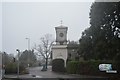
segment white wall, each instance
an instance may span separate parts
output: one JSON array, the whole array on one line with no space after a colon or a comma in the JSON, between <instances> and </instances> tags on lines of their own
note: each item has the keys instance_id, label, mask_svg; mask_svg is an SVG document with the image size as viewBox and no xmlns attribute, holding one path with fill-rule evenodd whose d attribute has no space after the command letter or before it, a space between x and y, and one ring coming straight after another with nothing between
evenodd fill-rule
<instances>
[{"instance_id":1,"label":"white wall","mask_svg":"<svg viewBox=\"0 0 120 80\"><path fill-rule=\"evenodd\" d=\"M67 45L54 45L52 49L52 55L53 59L61 58L62 59L65 61L65 65L66 67L66 62L68 55L67 49Z\"/></svg>"}]
</instances>

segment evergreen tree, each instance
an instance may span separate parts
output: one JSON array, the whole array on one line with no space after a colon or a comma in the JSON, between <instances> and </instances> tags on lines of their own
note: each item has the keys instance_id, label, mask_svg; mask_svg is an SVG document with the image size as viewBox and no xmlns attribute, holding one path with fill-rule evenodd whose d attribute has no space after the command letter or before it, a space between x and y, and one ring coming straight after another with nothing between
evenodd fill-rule
<instances>
[{"instance_id":1,"label":"evergreen tree","mask_svg":"<svg viewBox=\"0 0 120 80\"><path fill-rule=\"evenodd\" d=\"M36 54L35 56L34 50L26 50L21 53L23 54L21 54L19 59L21 64L22 64L22 65L27 67L29 63L31 67L32 66L33 66L37 59L36 58Z\"/></svg>"},{"instance_id":2,"label":"evergreen tree","mask_svg":"<svg viewBox=\"0 0 120 80\"><path fill-rule=\"evenodd\" d=\"M90 12L90 24L91 24L90 28L86 29L82 34L82 36L80 40L78 41L80 41L79 50L79 54L83 56L86 59L95 59L108 60L112 60L116 57L115 56L120 54L120 7L119 9L120 5L120 2L96 2L92 4Z\"/></svg>"}]
</instances>

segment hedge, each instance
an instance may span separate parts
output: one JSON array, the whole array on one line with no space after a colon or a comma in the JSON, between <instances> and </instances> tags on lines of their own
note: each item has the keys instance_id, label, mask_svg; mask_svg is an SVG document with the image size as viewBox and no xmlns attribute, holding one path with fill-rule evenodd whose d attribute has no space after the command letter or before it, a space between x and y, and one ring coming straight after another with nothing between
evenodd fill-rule
<instances>
[{"instance_id":1,"label":"hedge","mask_svg":"<svg viewBox=\"0 0 120 80\"><path fill-rule=\"evenodd\" d=\"M67 62L67 68L66 68L68 73L75 74L76 74L79 63L80 62L74 61L69 61L71 62Z\"/></svg>"},{"instance_id":2,"label":"hedge","mask_svg":"<svg viewBox=\"0 0 120 80\"><path fill-rule=\"evenodd\" d=\"M67 68L67 73L74 74L86 74L84 75L92 74L96 75L97 74L104 74L99 71L99 64L103 63L101 64L105 63L109 63L108 64L112 62L110 61L102 61L96 60L98 61L94 60L90 60L92 61L70 61L67 63L67 67L66 70Z\"/></svg>"},{"instance_id":3,"label":"hedge","mask_svg":"<svg viewBox=\"0 0 120 80\"><path fill-rule=\"evenodd\" d=\"M5 66L5 74L17 74L17 68L18 70L17 65L17 63L11 63L13 62L10 63L6 65ZM29 72L25 69L25 67L21 65L20 65L19 64L19 68L20 74L24 74Z\"/></svg>"},{"instance_id":4,"label":"hedge","mask_svg":"<svg viewBox=\"0 0 120 80\"><path fill-rule=\"evenodd\" d=\"M15 63L10 63L6 65L5 66L5 74L7 74L14 73L12 74L17 73L17 64Z\"/></svg>"}]
</instances>

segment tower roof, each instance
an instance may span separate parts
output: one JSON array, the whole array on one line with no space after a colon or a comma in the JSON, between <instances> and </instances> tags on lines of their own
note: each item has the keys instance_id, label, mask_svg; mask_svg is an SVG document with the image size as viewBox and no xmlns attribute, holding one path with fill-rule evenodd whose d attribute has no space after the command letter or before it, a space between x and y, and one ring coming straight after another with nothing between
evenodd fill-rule
<instances>
[{"instance_id":1,"label":"tower roof","mask_svg":"<svg viewBox=\"0 0 120 80\"><path fill-rule=\"evenodd\" d=\"M63 25L63 21L61 19L60 24L60 25L54 28L62 28L60 29L68 28L68 27Z\"/></svg>"},{"instance_id":2,"label":"tower roof","mask_svg":"<svg viewBox=\"0 0 120 80\"><path fill-rule=\"evenodd\" d=\"M57 28L67 28L67 26L59 25L61 26L54 27Z\"/></svg>"}]
</instances>

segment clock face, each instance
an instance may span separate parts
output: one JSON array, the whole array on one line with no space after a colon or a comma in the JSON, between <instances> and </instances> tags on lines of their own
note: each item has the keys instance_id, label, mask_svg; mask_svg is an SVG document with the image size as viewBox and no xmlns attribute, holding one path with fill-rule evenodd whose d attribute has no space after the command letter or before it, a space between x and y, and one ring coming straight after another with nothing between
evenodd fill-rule
<instances>
[{"instance_id":1,"label":"clock face","mask_svg":"<svg viewBox=\"0 0 120 80\"><path fill-rule=\"evenodd\" d=\"M62 33L60 33L59 36L62 37L65 35Z\"/></svg>"}]
</instances>

